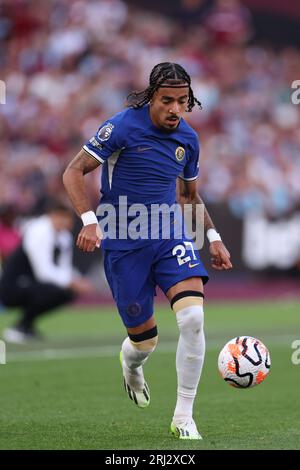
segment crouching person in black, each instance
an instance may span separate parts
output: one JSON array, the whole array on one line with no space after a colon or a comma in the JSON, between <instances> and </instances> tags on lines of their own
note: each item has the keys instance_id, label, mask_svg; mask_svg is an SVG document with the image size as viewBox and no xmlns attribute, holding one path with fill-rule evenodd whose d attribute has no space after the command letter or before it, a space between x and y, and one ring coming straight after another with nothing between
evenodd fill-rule
<instances>
[{"instance_id":1,"label":"crouching person in black","mask_svg":"<svg viewBox=\"0 0 300 470\"><path fill-rule=\"evenodd\" d=\"M73 224L73 218L71 210L61 202L53 201L48 205L46 214L33 219L26 225L21 244L5 262L0 281L0 298L3 305L7 307L17 307L21 309L21 315L16 325L3 331L3 337L7 342L23 343L31 339L40 337L35 328L35 322L39 316L56 308L73 301L78 294L89 293L93 290L92 285L86 280L81 277L75 277L72 262L73 240L71 231Z\"/></svg>"}]
</instances>

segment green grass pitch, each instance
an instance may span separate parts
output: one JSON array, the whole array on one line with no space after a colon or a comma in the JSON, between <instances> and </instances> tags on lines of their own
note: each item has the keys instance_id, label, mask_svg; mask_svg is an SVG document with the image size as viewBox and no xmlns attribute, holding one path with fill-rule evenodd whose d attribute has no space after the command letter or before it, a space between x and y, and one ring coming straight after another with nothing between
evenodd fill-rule
<instances>
[{"instance_id":1,"label":"green grass pitch","mask_svg":"<svg viewBox=\"0 0 300 470\"><path fill-rule=\"evenodd\" d=\"M22 346L7 345L7 363L0 366L0 449L212 449L300 449L300 366L292 363L292 342L300 337L300 302L288 301L278 303L259 303L207 304L205 312L207 349L206 358L195 407L195 419L204 441L184 442L175 439L168 433L176 396L175 358L177 331L174 316L167 306L157 306L156 313L160 336L159 346L145 366L145 374L151 390L151 405L143 410L136 408L124 392L118 354L125 331L114 307L69 308L43 318L38 323L47 340ZM220 377L217 370L217 359L219 351L228 340L239 335L250 335L260 338L269 348L272 362L271 371L265 382L253 389L241 390L230 387ZM15 320L15 312L0 314L0 331Z\"/></svg>"}]
</instances>

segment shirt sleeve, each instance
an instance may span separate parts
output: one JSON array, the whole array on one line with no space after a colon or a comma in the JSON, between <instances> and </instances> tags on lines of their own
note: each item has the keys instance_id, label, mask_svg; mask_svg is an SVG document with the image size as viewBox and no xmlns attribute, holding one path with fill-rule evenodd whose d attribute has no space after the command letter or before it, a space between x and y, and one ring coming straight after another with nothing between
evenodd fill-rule
<instances>
[{"instance_id":1,"label":"shirt sleeve","mask_svg":"<svg viewBox=\"0 0 300 470\"><path fill-rule=\"evenodd\" d=\"M104 163L112 154L121 149L124 148L124 140L122 137L123 132L123 128L121 125L121 119L120 115L116 115L101 125L95 135L90 138L83 146L83 148L90 156L94 158L100 163Z\"/></svg>"},{"instance_id":2,"label":"shirt sleeve","mask_svg":"<svg viewBox=\"0 0 300 470\"><path fill-rule=\"evenodd\" d=\"M193 181L197 179L198 178L199 170L199 156L200 150L198 138L196 138L194 142L194 145L190 147L188 159L183 171L179 176L182 179L186 181Z\"/></svg>"},{"instance_id":3,"label":"shirt sleeve","mask_svg":"<svg viewBox=\"0 0 300 470\"><path fill-rule=\"evenodd\" d=\"M60 265L55 265L53 258L53 253L56 240L55 233L46 217L44 217L39 220L32 222L25 231L23 239L23 248L28 258L35 277L40 282L47 282L62 287L68 287L72 280L72 261L69 255L70 251L68 246L62 247L64 251ZM73 241L70 239L69 244Z\"/></svg>"}]
</instances>

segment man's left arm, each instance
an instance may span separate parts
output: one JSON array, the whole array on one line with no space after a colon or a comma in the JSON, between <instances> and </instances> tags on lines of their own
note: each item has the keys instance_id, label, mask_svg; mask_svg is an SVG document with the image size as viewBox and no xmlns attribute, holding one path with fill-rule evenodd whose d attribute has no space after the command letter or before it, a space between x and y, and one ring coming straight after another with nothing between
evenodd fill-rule
<instances>
[{"instance_id":1,"label":"man's left arm","mask_svg":"<svg viewBox=\"0 0 300 470\"><path fill-rule=\"evenodd\" d=\"M217 270L227 270L232 268L232 264L230 260L230 254L222 241L220 236L216 230L215 226L206 208L204 203L197 190L197 181L186 181L178 177L178 192L179 202L183 208L183 204L192 204L194 207L198 204L204 204L204 230L210 242L209 249L211 256L212 267ZM193 210L193 217L196 213L196 210Z\"/></svg>"}]
</instances>

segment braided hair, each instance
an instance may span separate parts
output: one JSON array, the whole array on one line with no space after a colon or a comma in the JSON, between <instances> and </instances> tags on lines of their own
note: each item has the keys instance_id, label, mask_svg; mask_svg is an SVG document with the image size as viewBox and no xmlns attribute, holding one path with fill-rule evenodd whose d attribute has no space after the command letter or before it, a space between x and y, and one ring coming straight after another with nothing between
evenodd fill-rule
<instances>
[{"instance_id":1,"label":"braided hair","mask_svg":"<svg viewBox=\"0 0 300 470\"><path fill-rule=\"evenodd\" d=\"M127 107L140 108L151 100L156 90L160 87L181 87L188 86L189 88L187 111L191 112L196 103L202 110L202 106L200 102L194 95L191 85L191 79L189 75L182 66L176 63L164 62L156 65L151 71L149 81L149 85L144 91L132 91L127 97L127 103L126 101Z\"/></svg>"}]
</instances>

